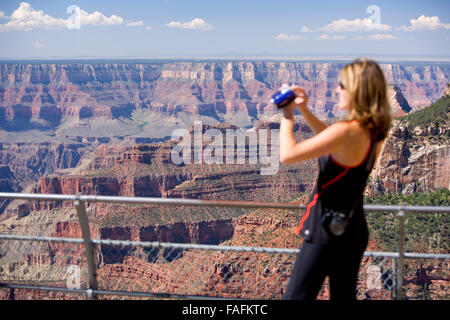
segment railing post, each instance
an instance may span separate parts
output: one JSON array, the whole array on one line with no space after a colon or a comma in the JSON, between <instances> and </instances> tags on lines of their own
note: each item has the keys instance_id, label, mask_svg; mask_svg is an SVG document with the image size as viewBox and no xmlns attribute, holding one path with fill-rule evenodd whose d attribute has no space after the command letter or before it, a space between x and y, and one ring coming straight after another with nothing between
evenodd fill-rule
<instances>
[{"instance_id":1,"label":"railing post","mask_svg":"<svg viewBox=\"0 0 450 320\"><path fill-rule=\"evenodd\" d=\"M404 266L404 255L405 247L404 249L405 241L405 210L401 207L405 205L403 202L400 206L400 209L398 213L399 223L399 235L398 250L399 256L397 262L397 268L396 295L396 299L401 300L403 297L403 288Z\"/></svg>"},{"instance_id":2,"label":"railing post","mask_svg":"<svg viewBox=\"0 0 450 320\"><path fill-rule=\"evenodd\" d=\"M396 278L397 272L396 270L397 258L392 258L391 264L392 268L392 284L391 293L392 299L396 300L397 299L396 292L397 294L396 285Z\"/></svg>"},{"instance_id":3,"label":"railing post","mask_svg":"<svg viewBox=\"0 0 450 320\"><path fill-rule=\"evenodd\" d=\"M89 225L89 221L86 212L85 202L80 200L80 193L76 193L76 199L74 202L79 220L83 240L84 244L84 251L88 269L88 282L87 299L91 300L98 299L96 295L91 292L97 289L97 277L96 272L95 257L94 246L91 240Z\"/></svg>"}]
</instances>

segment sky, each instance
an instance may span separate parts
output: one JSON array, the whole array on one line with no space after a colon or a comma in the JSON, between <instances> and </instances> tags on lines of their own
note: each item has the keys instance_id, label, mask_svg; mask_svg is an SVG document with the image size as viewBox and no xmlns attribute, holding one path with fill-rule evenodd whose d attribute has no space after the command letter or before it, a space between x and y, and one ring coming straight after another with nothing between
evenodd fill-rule
<instances>
[{"instance_id":1,"label":"sky","mask_svg":"<svg viewBox=\"0 0 450 320\"><path fill-rule=\"evenodd\" d=\"M24 1L0 0L0 59L73 59L96 58L100 59L119 58L273 58L289 59L301 58L320 59L361 57L450 61L450 0L417 1L413 0L328 1L222 0L81 0L30 0Z\"/></svg>"}]
</instances>

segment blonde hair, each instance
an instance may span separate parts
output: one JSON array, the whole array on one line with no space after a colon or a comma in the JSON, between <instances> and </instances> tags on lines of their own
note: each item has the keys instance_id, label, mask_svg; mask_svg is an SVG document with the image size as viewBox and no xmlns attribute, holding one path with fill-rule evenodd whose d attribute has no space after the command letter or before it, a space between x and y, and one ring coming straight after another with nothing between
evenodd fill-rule
<instances>
[{"instance_id":1,"label":"blonde hair","mask_svg":"<svg viewBox=\"0 0 450 320\"><path fill-rule=\"evenodd\" d=\"M357 59L344 67L341 73L340 79L343 86L350 93L350 112L348 121L357 120L361 126L368 129L372 137L376 141L380 141L385 139L390 128L392 118L391 114L391 110L387 95L387 87L384 75L380 67L375 61L367 59Z\"/></svg>"}]
</instances>

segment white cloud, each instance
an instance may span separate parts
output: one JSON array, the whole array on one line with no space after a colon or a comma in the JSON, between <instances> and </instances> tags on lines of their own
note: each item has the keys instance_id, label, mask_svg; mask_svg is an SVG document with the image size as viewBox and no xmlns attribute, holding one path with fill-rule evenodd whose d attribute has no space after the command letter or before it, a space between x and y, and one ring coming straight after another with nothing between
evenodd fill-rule
<instances>
[{"instance_id":1,"label":"white cloud","mask_svg":"<svg viewBox=\"0 0 450 320\"><path fill-rule=\"evenodd\" d=\"M375 30L386 31L391 29L391 26L384 24L375 24L369 17L364 19L360 19L350 20L344 19L336 20L329 24L324 27L320 28L320 30L328 32L352 32L371 31Z\"/></svg>"},{"instance_id":2,"label":"white cloud","mask_svg":"<svg viewBox=\"0 0 450 320\"><path fill-rule=\"evenodd\" d=\"M41 40L35 40L37 41L33 41L32 46L35 48L45 48L48 46Z\"/></svg>"},{"instance_id":3,"label":"white cloud","mask_svg":"<svg viewBox=\"0 0 450 320\"><path fill-rule=\"evenodd\" d=\"M150 30L153 28L151 26L147 26L146 28L145 26L145 30Z\"/></svg>"},{"instance_id":4,"label":"white cloud","mask_svg":"<svg viewBox=\"0 0 450 320\"><path fill-rule=\"evenodd\" d=\"M309 33L314 32L311 28L304 26L302 27L300 32L303 33Z\"/></svg>"},{"instance_id":5,"label":"white cloud","mask_svg":"<svg viewBox=\"0 0 450 320\"><path fill-rule=\"evenodd\" d=\"M440 17L434 16L430 17L422 15L415 19L411 19L410 21L410 25L408 26L403 26L399 28L404 31L409 31L426 30L430 31L442 28L445 29L450 29L450 23L442 23L439 18Z\"/></svg>"},{"instance_id":6,"label":"white cloud","mask_svg":"<svg viewBox=\"0 0 450 320\"><path fill-rule=\"evenodd\" d=\"M93 12L94 13L89 13L83 10L80 10L80 12L81 26L88 25L104 26L115 25L119 25L123 23L124 19L121 17L114 15L114 14L109 17L107 17L103 14L97 11Z\"/></svg>"},{"instance_id":7,"label":"white cloud","mask_svg":"<svg viewBox=\"0 0 450 320\"><path fill-rule=\"evenodd\" d=\"M332 37L330 35L326 34L323 34L317 37L318 40L341 40L347 38L344 36L340 35L336 35Z\"/></svg>"},{"instance_id":8,"label":"white cloud","mask_svg":"<svg viewBox=\"0 0 450 320\"><path fill-rule=\"evenodd\" d=\"M167 24L166 25L166 26L174 28L192 29L195 30L204 30L204 31L213 29L213 27L200 18L194 18L192 21L183 23L181 22L173 21Z\"/></svg>"},{"instance_id":9,"label":"white cloud","mask_svg":"<svg viewBox=\"0 0 450 320\"><path fill-rule=\"evenodd\" d=\"M6 18L6 17L3 11L0 10L0 19Z\"/></svg>"},{"instance_id":10,"label":"white cloud","mask_svg":"<svg viewBox=\"0 0 450 320\"><path fill-rule=\"evenodd\" d=\"M399 39L399 38L391 34L372 34L368 36L356 36L351 38L351 40L395 40Z\"/></svg>"},{"instance_id":11,"label":"white cloud","mask_svg":"<svg viewBox=\"0 0 450 320\"><path fill-rule=\"evenodd\" d=\"M283 33L279 33L275 38L275 40L288 41L306 40L307 39L303 37L298 35L290 35Z\"/></svg>"},{"instance_id":12,"label":"white cloud","mask_svg":"<svg viewBox=\"0 0 450 320\"><path fill-rule=\"evenodd\" d=\"M142 20L138 20L140 21L135 21L127 23L126 26L129 27L137 27L144 26L144 24Z\"/></svg>"},{"instance_id":13,"label":"white cloud","mask_svg":"<svg viewBox=\"0 0 450 320\"><path fill-rule=\"evenodd\" d=\"M35 29L47 29L47 30L60 28L64 28L66 25L66 20L62 19L58 19L50 16L44 13L43 10L34 10L27 2L22 2L16 10L12 14L9 21L5 24L0 25L0 31L7 31L22 30L29 31Z\"/></svg>"},{"instance_id":14,"label":"white cloud","mask_svg":"<svg viewBox=\"0 0 450 320\"><path fill-rule=\"evenodd\" d=\"M368 38L370 40L394 40L399 39L391 34L372 34L374 35L369 35Z\"/></svg>"},{"instance_id":15,"label":"white cloud","mask_svg":"<svg viewBox=\"0 0 450 320\"><path fill-rule=\"evenodd\" d=\"M28 31L36 29L42 29L49 30L66 28L68 25L69 19L64 19L56 18L44 13L44 10L36 10L32 8L30 4L26 2L22 2L16 10L12 13L10 17L3 16L10 20L4 24L0 24L0 32L22 30ZM113 14L109 17L97 11L90 13L86 12L85 10L79 9L79 19L81 26L91 25L102 26L119 25L123 23L123 18Z\"/></svg>"}]
</instances>

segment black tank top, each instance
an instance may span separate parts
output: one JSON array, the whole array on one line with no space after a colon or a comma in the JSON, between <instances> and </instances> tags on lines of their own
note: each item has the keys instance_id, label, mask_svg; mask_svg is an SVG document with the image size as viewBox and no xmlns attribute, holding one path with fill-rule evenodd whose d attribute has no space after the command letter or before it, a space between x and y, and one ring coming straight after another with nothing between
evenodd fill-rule
<instances>
[{"instance_id":1,"label":"black tank top","mask_svg":"<svg viewBox=\"0 0 450 320\"><path fill-rule=\"evenodd\" d=\"M367 180L374 165L376 144L372 140L369 149L365 157L360 164L351 167L340 164L329 155L324 156L319 158L319 176L305 213L300 222L297 233L306 240L323 244L327 244L334 239L341 238L367 237L368 233L363 208L363 193L366 186ZM353 211L348 230L343 236L338 237L330 236L323 227L321 221L322 213L325 208L348 213Z\"/></svg>"}]
</instances>

